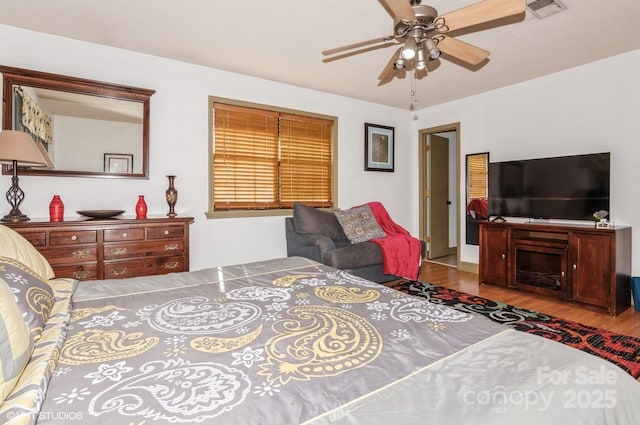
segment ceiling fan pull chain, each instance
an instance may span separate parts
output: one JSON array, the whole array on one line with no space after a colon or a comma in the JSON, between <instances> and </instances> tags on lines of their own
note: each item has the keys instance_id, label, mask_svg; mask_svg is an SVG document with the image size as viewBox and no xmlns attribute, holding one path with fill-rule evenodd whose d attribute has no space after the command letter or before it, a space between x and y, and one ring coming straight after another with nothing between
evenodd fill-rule
<instances>
[{"instance_id":1,"label":"ceiling fan pull chain","mask_svg":"<svg viewBox=\"0 0 640 425\"><path fill-rule=\"evenodd\" d=\"M415 120L417 120L417 116L416 109L418 102L417 96L417 92L416 75L417 69L414 69L414 72L411 73L411 84L410 97L411 101L410 108L414 113L413 118Z\"/></svg>"}]
</instances>

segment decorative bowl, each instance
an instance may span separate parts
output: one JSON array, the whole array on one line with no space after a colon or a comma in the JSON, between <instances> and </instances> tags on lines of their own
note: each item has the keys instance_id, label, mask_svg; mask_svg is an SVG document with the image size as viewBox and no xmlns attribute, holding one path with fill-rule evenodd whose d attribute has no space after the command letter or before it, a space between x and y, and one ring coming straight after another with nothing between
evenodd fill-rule
<instances>
[{"instance_id":1,"label":"decorative bowl","mask_svg":"<svg viewBox=\"0 0 640 425\"><path fill-rule=\"evenodd\" d=\"M109 218L114 217L120 215L126 211L124 210L81 210L76 212L83 216L93 218Z\"/></svg>"}]
</instances>

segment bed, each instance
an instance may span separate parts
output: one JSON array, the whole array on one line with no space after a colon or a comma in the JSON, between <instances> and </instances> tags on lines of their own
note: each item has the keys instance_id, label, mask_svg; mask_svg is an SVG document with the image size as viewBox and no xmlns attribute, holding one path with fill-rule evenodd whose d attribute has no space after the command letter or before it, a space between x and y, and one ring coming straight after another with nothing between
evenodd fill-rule
<instances>
[{"instance_id":1,"label":"bed","mask_svg":"<svg viewBox=\"0 0 640 425\"><path fill-rule=\"evenodd\" d=\"M539 424L635 424L640 416L640 383L615 365L565 345L504 327L481 316L450 309L297 256L153 277L81 282L55 278L30 246L8 257L1 236L0 280L2 327L8 339L2 341L3 403L0 407L0 422L8 424L173 424L178 423L283 425L288 424ZM23 322L11 319L18 309Z\"/></svg>"}]
</instances>

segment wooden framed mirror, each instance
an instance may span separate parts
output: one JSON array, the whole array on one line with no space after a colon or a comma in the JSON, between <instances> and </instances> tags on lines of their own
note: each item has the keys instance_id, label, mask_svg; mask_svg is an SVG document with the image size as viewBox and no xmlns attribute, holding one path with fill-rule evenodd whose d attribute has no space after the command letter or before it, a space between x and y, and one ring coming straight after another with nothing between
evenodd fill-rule
<instances>
[{"instance_id":1,"label":"wooden framed mirror","mask_svg":"<svg viewBox=\"0 0 640 425\"><path fill-rule=\"evenodd\" d=\"M470 245L479 245L479 221L484 221L488 220L488 182L489 152L466 154L466 243Z\"/></svg>"},{"instance_id":2,"label":"wooden framed mirror","mask_svg":"<svg viewBox=\"0 0 640 425\"><path fill-rule=\"evenodd\" d=\"M148 179L149 173L149 106L154 90L144 89L30 70L0 66L3 83L3 104L2 129L20 130L30 134L49 161L49 166L45 168L20 168L19 175L35 175ZM114 162L106 163L107 159L111 160L114 156L129 159L125 167L113 167ZM3 174L12 174L11 165L3 165Z\"/></svg>"}]
</instances>

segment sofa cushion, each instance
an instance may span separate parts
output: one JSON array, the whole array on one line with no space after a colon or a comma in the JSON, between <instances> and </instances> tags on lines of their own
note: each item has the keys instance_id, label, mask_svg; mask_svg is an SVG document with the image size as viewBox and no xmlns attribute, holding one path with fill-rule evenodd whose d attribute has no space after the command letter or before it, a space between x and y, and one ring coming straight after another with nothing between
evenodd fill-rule
<instances>
[{"instance_id":1,"label":"sofa cushion","mask_svg":"<svg viewBox=\"0 0 640 425\"><path fill-rule=\"evenodd\" d=\"M297 202L295 202L293 209L293 216L296 232L302 234L323 235L335 240L344 240L346 237L342 228L336 217L333 213L316 209Z\"/></svg>"},{"instance_id":2,"label":"sofa cushion","mask_svg":"<svg viewBox=\"0 0 640 425\"><path fill-rule=\"evenodd\" d=\"M386 237L386 233L382 229L376 220L369 206L365 205L342 211L338 211L334 213L342 228L348 240L352 243L359 243L368 241L372 239Z\"/></svg>"},{"instance_id":3,"label":"sofa cushion","mask_svg":"<svg viewBox=\"0 0 640 425\"><path fill-rule=\"evenodd\" d=\"M354 269L383 263L381 250L378 245L373 242L366 242L355 244L351 244L347 242L336 246L336 248L328 251L323 254L322 263L338 269Z\"/></svg>"}]
</instances>

